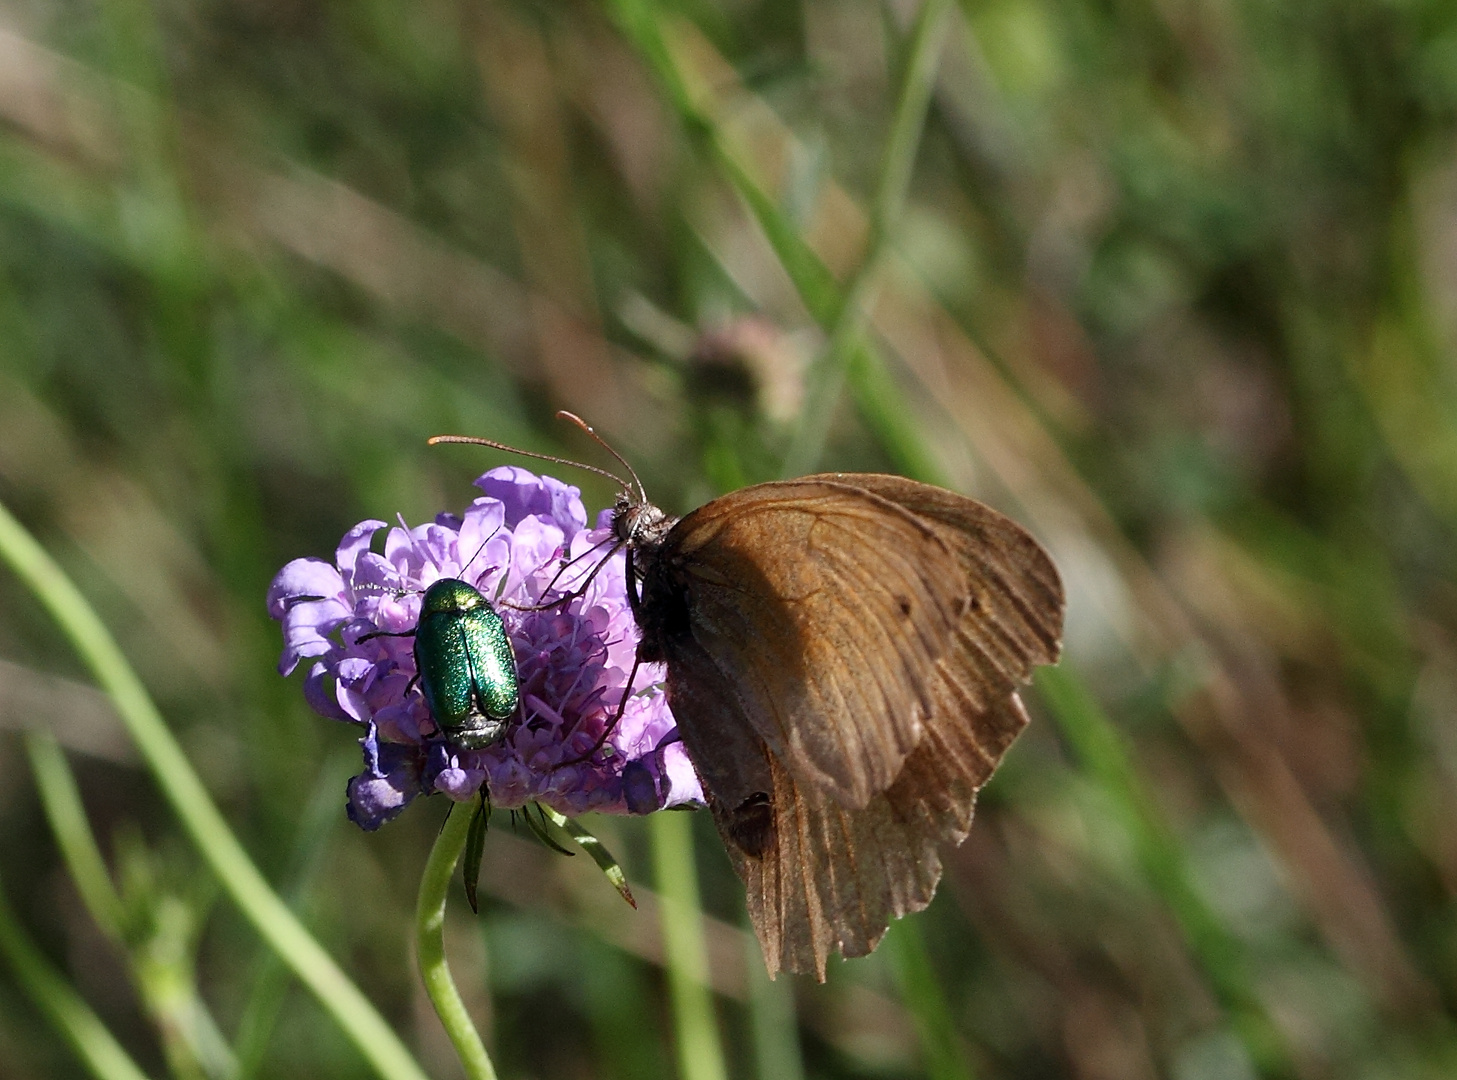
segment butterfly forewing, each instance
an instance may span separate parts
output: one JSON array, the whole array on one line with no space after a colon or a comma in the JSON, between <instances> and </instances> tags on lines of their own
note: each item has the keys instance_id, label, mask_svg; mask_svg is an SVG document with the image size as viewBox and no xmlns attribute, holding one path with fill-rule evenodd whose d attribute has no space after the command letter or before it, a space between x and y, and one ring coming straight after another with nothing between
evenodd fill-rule
<instances>
[{"instance_id":1,"label":"butterfly forewing","mask_svg":"<svg viewBox=\"0 0 1457 1080\"><path fill-rule=\"evenodd\" d=\"M867 490L819 479L758 485L718 499L678 523L659 557L685 591L694 639L730 683L752 728L801 780L824 787L846 806L861 806L891 783L920 737L931 701L925 674L952 645L969 597L956 554L935 528Z\"/></svg>"},{"instance_id":2,"label":"butterfly forewing","mask_svg":"<svg viewBox=\"0 0 1457 1080\"><path fill-rule=\"evenodd\" d=\"M827 474L817 478L858 486L900 506L923 521L941 526L941 537L955 550L970 589L971 603L959 629L963 644L981 654L1009 683L1025 682L1036 665L1055 663L1059 654L1065 596L1060 577L1047 552L1021 526L981 503L934 486L884 474Z\"/></svg>"}]
</instances>

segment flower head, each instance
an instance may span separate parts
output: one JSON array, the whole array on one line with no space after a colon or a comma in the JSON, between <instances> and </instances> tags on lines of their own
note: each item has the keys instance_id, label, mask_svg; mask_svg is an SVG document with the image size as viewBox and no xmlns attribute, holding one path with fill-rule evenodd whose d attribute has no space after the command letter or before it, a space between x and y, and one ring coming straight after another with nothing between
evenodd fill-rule
<instances>
[{"instance_id":1,"label":"flower head","mask_svg":"<svg viewBox=\"0 0 1457 1080\"><path fill-rule=\"evenodd\" d=\"M398 814L416 795L442 792L456 801L470 800L484 784L494 806L513 809L535 800L571 817L585 812L640 813L702 801L702 792L667 705L661 665L642 665L624 701L639 634L627 600L623 555L614 550L606 512L590 530L578 489L517 467L500 467L475 481L483 492L460 517L442 514L430 525L389 527L381 554L371 544L385 522L368 519L347 532L332 563L306 558L287 563L268 588L268 610L284 627L280 673L287 675L304 659L314 659L304 685L305 698L318 714L361 726L365 768L348 786L348 816L365 829L375 829ZM463 578L494 604L510 635L520 686L520 705L500 743L466 751L447 741L427 708L416 679L413 637L423 591L439 578Z\"/></svg>"}]
</instances>

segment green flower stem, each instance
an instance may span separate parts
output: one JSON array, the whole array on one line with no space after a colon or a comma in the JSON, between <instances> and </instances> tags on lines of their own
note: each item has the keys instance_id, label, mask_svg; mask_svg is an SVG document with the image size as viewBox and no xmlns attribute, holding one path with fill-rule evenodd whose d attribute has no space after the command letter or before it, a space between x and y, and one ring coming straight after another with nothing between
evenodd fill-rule
<instances>
[{"instance_id":1,"label":"green flower stem","mask_svg":"<svg viewBox=\"0 0 1457 1080\"><path fill-rule=\"evenodd\" d=\"M100 1080L148 1080L145 1075L81 997L72 989L29 939L12 912L4 896L0 892L0 950L15 974L18 983L70 1044L92 1074Z\"/></svg>"},{"instance_id":2,"label":"green flower stem","mask_svg":"<svg viewBox=\"0 0 1457 1080\"><path fill-rule=\"evenodd\" d=\"M676 1030L680 1080L725 1080L727 1075L707 977L706 949L701 920L690 816L684 812L661 811L650 816L655 881L659 894L666 963Z\"/></svg>"},{"instance_id":3,"label":"green flower stem","mask_svg":"<svg viewBox=\"0 0 1457 1080\"><path fill-rule=\"evenodd\" d=\"M943 47L953 0L924 0L915 22L902 86L883 155L881 171L872 205L865 251L857 268L843 287L827 345L806 376L806 401L780 474L788 478L816 471L851 360L852 348L860 343L876 291L878 276L888 242L903 211Z\"/></svg>"},{"instance_id":4,"label":"green flower stem","mask_svg":"<svg viewBox=\"0 0 1457 1080\"><path fill-rule=\"evenodd\" d=\"M1039 668L1035 682L1065 737L1086 770L1110 797L1132 842L1144 874L1174 916L1192 953L1196 956L1226 1010L1235 1029L1262 1075L1282 1078L1296 1075L1286 1042L1257 995L1244 946L1229 933L1197 891L1182 848L1145 787L1122 737L1082 681L1065 661L1061 666Z\"/></svg>"},{"instance_id":5,"label":"green flower stem","mask_svg":"<svg viewBox=\"0 0 1457 1080\"><path fill-rule=\"evenodd\" d=\"M109 696L183 827L243 915L313 993L384 1080L426 1080L423 1072L377 1011L268 885L222 817L138 678L98 616L62 570L5 507L0 504L0 555L49 611Z\"/></svg>"},{"instance_id":6,"label":"green flower stem","mask_svg":"<svg viewBox=\"0 0 1457 1080\"><path fill-rule=\"evenodd\" d=\"M419 888L416 916L416 941L419 966L429 996L470 1080L496 1080L496 1072L454 982L445 956L444 923L448 889L468 836L472 814L470 804L451 807L429 856Z\"/></svg>"},{"instance_id":7,"label":"green flower stem","mask_svg":"<svg viewBox=\"0 0 1457 1080\"><path fill-rule=\"evenodd\" d=\"M903 919L891 925L884 944L902 1000L913 1017L924 1055L927 1074L930 1080L971 1080L973 1074L953 1025L950 1011L931 960L917 920Z\"/></svg>"}]
</instances>

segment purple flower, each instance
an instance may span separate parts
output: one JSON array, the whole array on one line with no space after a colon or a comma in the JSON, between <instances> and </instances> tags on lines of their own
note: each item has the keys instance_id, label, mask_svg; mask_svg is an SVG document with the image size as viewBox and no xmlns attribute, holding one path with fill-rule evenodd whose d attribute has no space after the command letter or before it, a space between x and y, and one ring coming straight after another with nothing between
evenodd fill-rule
<instances>
[{"instance_id":1,"label":"purple flower","mask_svg":"<svg viewBox=\"0 0 1457 1080\"><path fill-rule=\"evenodd\" d=\"M624 702L639 635L626 596L624 558L613 547L606 517L590 530L578 489L516 467L499 467L475 481L483 492L460 517L441 515L430 525L390 527L380 553L371 546L384 521L364 521L344 535L333 564L317 559L294 559L278 573L268 591L268 613L283 623L284 647L278 669L286 676L304 659L314 660L304 683L305 698L317 713L362 727L365 770L348 783L348 816L369 831L398 815L415 796L439 791L458 801L470 800L484 783L494 807L518 808L534 800L572 817L588 811L638 814L703 801L702 792L666 702L661 665L642 665ZM481 750L463 750L446 741L430 715L416 681L412 636L368 636L412 631L418 620L421 594L431 583L446 576L464 579L492 601L508 629L517 665L521 703L501 742Z\"/></svg>"}]
</instances>

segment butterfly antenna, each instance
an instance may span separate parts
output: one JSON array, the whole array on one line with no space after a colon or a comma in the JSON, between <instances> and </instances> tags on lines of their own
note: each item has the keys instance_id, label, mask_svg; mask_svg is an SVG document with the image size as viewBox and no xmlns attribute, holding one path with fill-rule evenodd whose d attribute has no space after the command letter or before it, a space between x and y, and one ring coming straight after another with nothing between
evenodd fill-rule
<instances>
[{"instance_id":1,"label":"butterfly antenna","mask_svg":"<svg viewBox=\"0 0 1457 1080\"><path fill-rule=\"evenodd\" d=\"M644 505L648 502L644 486L630 463L608 443L588 424L580 417L568 411L562 410L556 414L558 418L567 420L577 426L596 442L626 469L631 478L636 489L638 501ZM630 492L628 485L622 484L623 490Z\"/></svg>"},{"instance_id":2,"label":"butterfly antenna","mask_svg":"<svg viewBox=\"0 0 1457 1080\"><path fill-rule=\"evenodd\" d=\"M595 466L552 455L522 449L481 437L454 435L439 435L428 438L427 445L434 445L446 443L480 445L519 455L560 464L594 473L613 481L622 491L629 492L633 489L621 477ZM600 443L600 438L578 419L572 418ZM633 473L638 489L642 490L641 484ZM614 457L626 464L620 456L613 452Z\"/></svg>"}]
</instances>

